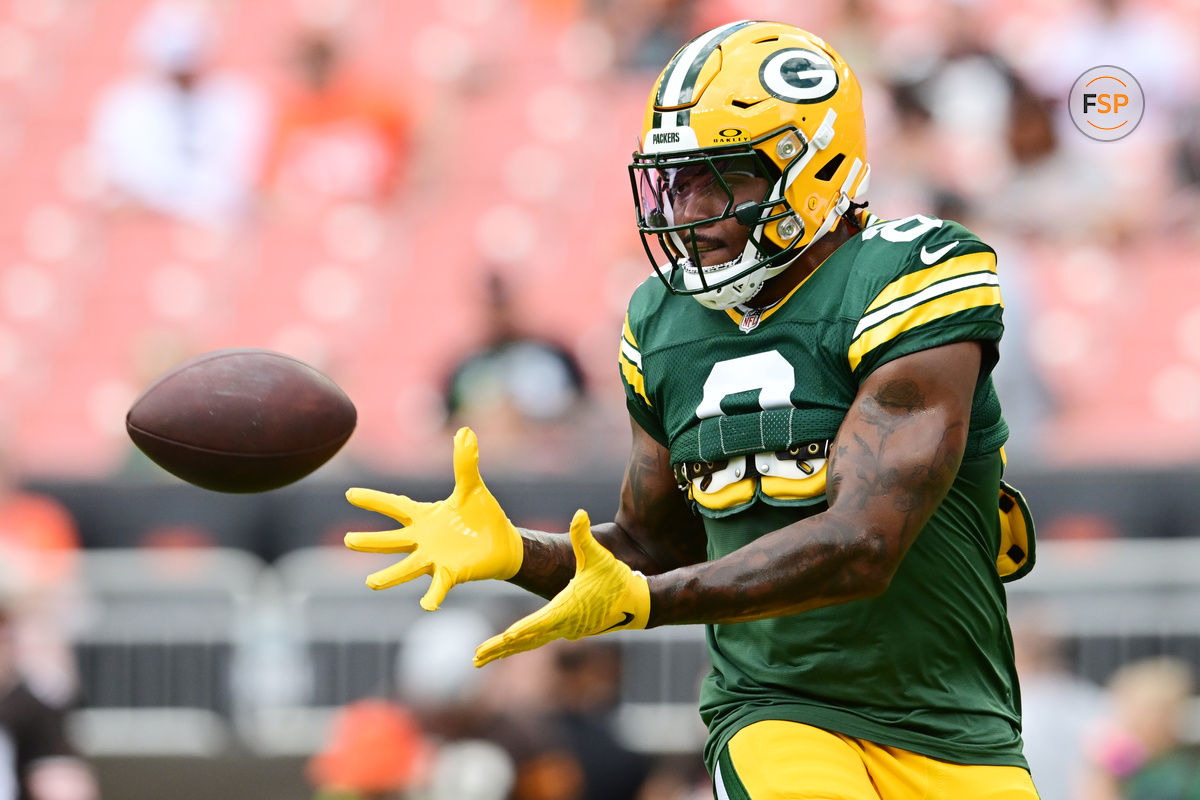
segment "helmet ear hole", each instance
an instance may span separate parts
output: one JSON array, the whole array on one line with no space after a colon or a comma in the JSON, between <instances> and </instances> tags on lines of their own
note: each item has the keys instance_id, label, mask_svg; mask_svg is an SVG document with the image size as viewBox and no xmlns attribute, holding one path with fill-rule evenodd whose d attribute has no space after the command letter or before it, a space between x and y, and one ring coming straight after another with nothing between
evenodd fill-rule
<instances>
[{"instance_id":1,"label":"helmet ear hole","mask_svg":"<svg viewBox=\"0 0 1200 800\"><path fill-rule=\"evenodd\" d=\"M827 182L831 180L845 159L845 154L839 153L832 158L816 173L814 177L819 180Z\"/></svg>"}]
</instances>

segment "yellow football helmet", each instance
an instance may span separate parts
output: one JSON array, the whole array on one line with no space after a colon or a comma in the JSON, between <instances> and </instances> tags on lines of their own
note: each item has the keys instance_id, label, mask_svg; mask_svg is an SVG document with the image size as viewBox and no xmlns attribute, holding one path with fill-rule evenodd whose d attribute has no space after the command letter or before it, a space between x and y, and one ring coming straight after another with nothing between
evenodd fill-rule
<instances>
[{"instance_id":1,"label":"yellow football helmet","mask_svg":"<svg viewBox=\"0 0 1200 800\"><path fill-rule=\"evenodd\" d=\"M869 178L861 89L848 64L819 37L788 24L746 20L723 25L698 36L677 52L653 84L645 114L640 145L630 167L639 231L655 271L672 293L691 295L708 308L725 309L747 301L824 234L865 194ZM695 240L696 229L732 216L751 231L743 254L726 263L702 266ZM677 223L672 205L674 184L685 175L695 176L697 169L706 172L710 190L724 193L724 212L698 221ZM769 188L761 201L734 201L730 175L766 177ZM650 242L657 241L667 260L661 264Z\"/></svg>"}]
</instances>

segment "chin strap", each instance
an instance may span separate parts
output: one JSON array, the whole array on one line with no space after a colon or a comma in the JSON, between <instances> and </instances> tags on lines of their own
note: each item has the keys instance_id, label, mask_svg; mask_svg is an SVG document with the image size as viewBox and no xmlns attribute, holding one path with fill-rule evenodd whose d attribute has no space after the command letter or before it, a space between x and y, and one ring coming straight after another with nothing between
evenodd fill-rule
<instances>
[{"instance_id":1,"label":"chin strap","mask_svg":"<svg viewBox=\"0 0 1200 800\"><path fill-rule=\"evenodd\" d=\"M818 241L838 224L838 219L865 203L857 204L850 198L850 190L859 173L863 173L863 181L859 182L857 196L864 193L871 177L871 166L860 161L856 157L838 191L838 200L833 205L810 240L784 263L768 267L766 276L771 279L792 265ZM818 135L828 127L831 133L833 121L826 114L826 121L822 122Z\"/></svg>"},{"instance_id":2,"label":"chin strap","mask_svg":"<svg viewBox=\"0 0 1200 800\"><path fill-rule=\"evenodd\" d=\"M870 176L870 167L856 158L840 188L838 199L830 210L813 236L797 253L777 270L770 268L767 273L773 277L790 265L834 227L839 219L844 217L855 208L866 206L865 202L858 205L849 195L849 191L859 173L865 171L856 196L865 192Z\"/></svg>"},{"instance_id":3,"label":"chin strap","mask_svg":"<svg viewBox=\"0 0 1200 800\"><path fill-rule=\"evenodd\" d=\"M767 272L769 278L779 274L789 267L810 248L835 226L839 218L847 212L851 206L851 200L843 193L830 211L826 216L812 238L789 259L778 265L768 268Z\"/></svg>"}]
</instances>

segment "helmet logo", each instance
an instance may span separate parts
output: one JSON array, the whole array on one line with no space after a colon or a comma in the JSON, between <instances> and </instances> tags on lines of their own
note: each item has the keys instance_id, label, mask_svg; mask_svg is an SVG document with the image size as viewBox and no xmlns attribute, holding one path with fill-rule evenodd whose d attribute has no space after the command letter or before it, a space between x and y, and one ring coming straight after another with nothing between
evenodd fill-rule
<instances>
[{"instance_id":1,"label":"helmet logo","mask_svg":"<svg viewBox=\"0 0 1200 800\"><path fill-rule=\"evenodd\" d=\"M713 143L723 145L746 141L750 138L743 129L736 127L727 127L718 130L713 138Z\"/></svg>"},{"instance_id":2,"label":"helmet logo","mask_svg":"<svg viewBox=\"0 0 1200 800\"><path fill-rule=\"evenodd\" d=\"M793 103L813 103L822 101L830 97L837 91L839 83L836 69L829 57L815 50L800 48L788 48L774 53L765 60L760 69L760 81L765 89L776 98Z\"/></svg>"}]
</instances>

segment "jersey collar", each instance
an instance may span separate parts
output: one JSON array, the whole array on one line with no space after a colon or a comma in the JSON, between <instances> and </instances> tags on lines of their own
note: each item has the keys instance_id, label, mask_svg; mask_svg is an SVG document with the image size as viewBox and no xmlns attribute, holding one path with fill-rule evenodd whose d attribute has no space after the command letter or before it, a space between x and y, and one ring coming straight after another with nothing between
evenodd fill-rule
<instances>
[{"instance_id":1,"label":"jersey collar","mask_svg":"<svg viewBox=\"0 0 1200 800\"><path fill-rule=\"evenodd\" d=\"M825 262L824 261L782 298L766 308L755 308L745 305L739 305L725 310L726 314L738 325L740 330L747 333L753 330L765 320L785 305L800 288L811 279Z\"/></svg>"}]
</instances>

